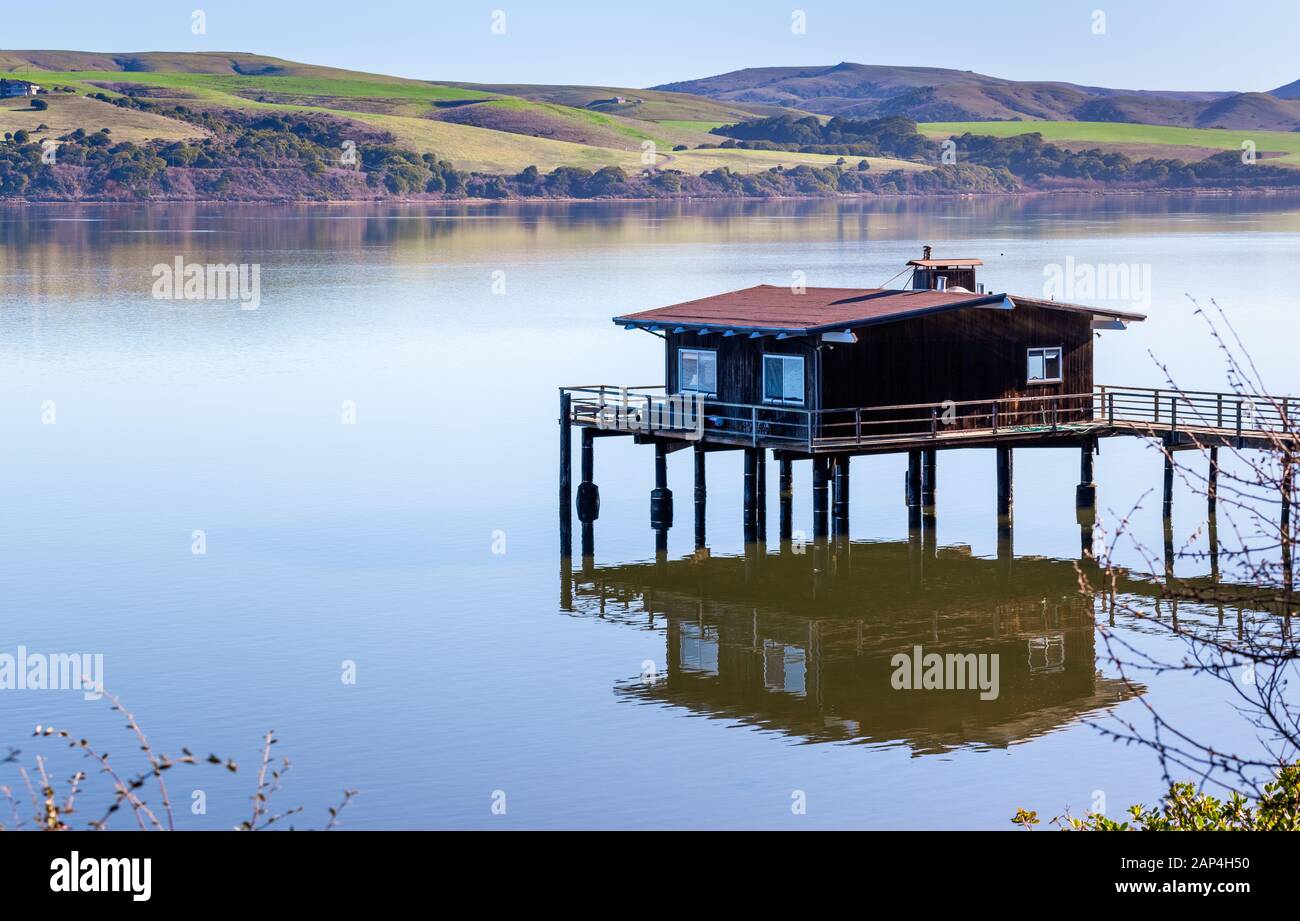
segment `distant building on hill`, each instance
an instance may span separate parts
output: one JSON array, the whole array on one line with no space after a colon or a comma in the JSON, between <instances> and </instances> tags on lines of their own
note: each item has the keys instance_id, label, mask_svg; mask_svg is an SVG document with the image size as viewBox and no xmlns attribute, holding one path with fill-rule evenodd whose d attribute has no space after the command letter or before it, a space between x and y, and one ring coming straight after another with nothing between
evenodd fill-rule
<instances>
[{"instance_id":1,"label":"distant building on hill","mask_svg":"<svg viewBox=\"0 0 1300 921\"><path fill-rule=\"evenodd\" d=\"M42 89L39 85L23 80L0 79L0 98L34 96Z\"/></svg>"}]
</instances>

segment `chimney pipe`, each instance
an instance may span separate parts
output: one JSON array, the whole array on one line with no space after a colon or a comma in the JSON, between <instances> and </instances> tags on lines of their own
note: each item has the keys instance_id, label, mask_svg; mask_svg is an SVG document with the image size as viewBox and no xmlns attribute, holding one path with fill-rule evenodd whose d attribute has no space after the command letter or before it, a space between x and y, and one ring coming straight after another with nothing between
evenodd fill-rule
<instances>
[{"instance_id":1,"label":"chimney pipe","mask_svg":"<svg viewBox=\"0 0 1300 921\"><path fill-rule=\"evenodd\" d=\"M927 260L931 259L932 249L932 245L924 245L923 250L922 259Z\"/></svg>"}]
</instances>

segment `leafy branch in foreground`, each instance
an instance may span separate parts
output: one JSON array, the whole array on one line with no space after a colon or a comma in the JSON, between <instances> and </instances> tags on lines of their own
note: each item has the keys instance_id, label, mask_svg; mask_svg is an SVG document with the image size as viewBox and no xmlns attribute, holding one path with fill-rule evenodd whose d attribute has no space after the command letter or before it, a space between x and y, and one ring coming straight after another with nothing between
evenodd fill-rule
<instances>
[{"instance_id":1,"label":"leafy branch in foreground","mask_svg":"<svg viewBox=\"0 0 1300 921\"><path fill-rule=\"evenodd\" d=\"M1264 784L1259 800L1253 802L1235 791L1225 801L1196 791L1192 783L1172 783L1161 805L1149 809L1140 804L1128 808L1129 821L1116 821L1092 811L1079 818L1066 814L1053 819L1051 823L1066 831L1198 831L1221 830L1254 831L1300 831L1300 763L1281 768L1274 780ZM1037 813L1021 808L1012 819L1012 823L1029 830L1040 824Z\"/></svg>"},{"instance_id":2,"label":"leafy branch in foreground","mask_svg":"<svg viewBox=\"0 0 1300 921\"><path fill-rule=\"evenodd\" d=\"M239 769L235 761L212 754L199 759L186 747L178 758L156 751L137 721L115 695L105 692L113 710L122 714L145 755L147 767L134 775L124 776L110 763L108 754L65 729L38 725L32 734L39 738L58 737L98 765L100 773L108 777L114 794L102 817L86 823L91 830L106 830L111 817L127 805L141 831L175 831L175 821L164 773L179 765L212 764L235 774ZM8 804L9 821L0 821L0 831L19 830L65 831L73 828L66 819L76 812L76 803L88 774L81 770L73 774L66 783L66 792L61 795L50 778L44 756L35 757L37 785L23 765L18 767L34 813L31 827L21 818L19 800L11 787L0 785L0 799ZM271 765L271 747L279 742L272 731L265 734L257 788L254 794L252 817L239 825L237 830L262 831L290 816L303 811L301 806L275 814L268 809L271 796L277 792L290 764L285 758L277 768ZM340 804L329 808L329 820L322 830L338 828L340 812L350 803L358 791L346 789ZM20 751L10 746L0 764L18 764ZM154 784L157 788L161 808L157 810L144 798Z\"/></svg>"},{"instance_id":3,"label":"leafy branch in foreground","mask_svg":"<svg viewBox=\"0 0 1300 921\"><path fill-rule=\"evenodd\" d=\"M1129 821L1115 822L1098 813L1058 817L1053 823L1072 830L1149 829L1300 829L1300 701L1295 697L1300 673L1300 647L1291 623L1296 606L1294 571L1297 519L1291 512L1296 463L1300 460L1300 419L1294 399L1271 397L1259 370L1222 308L1212 300L1208 309L1193 301L1224 359L1232 394L1206 396L1182 389L1166 367L1161 366L1180 424L1177 437L1149 432L1153 442L1188 489L1206 501L1206 518L1176 551L1171 516L1166 507L1163 558L1135 538L1126 515L1096 554L1095 566L1077 566L1080 591L1089 596L1097 591L1091 580L1101 578L1100 595L1109 616L1096 624L1107 661L1132 689L1151 675L1178 675L1221 682L1229 704L1253 731L1241 741L1227 742L1202 726L1190 726L1142 694L1133 697L1139 718L1117 710L1095 727L1111 740L1144 746L1156 755L1168 793L1156 810L1134 805L1128 811ZM1119 568L1113 558L1119 539L1129 539L1158 586L1154 610L1144 602L1116 595ZM1208 562L1209 576L1176 575L1175 560ZM1039 824L1038 814L1021 808L1011 821L1027 829ZM1174 464L1175 454L1202 454L1204 465ZM1234 415L1237 430L1252 437L1224 437ZM1119 615L1127 619L1129 630L1114 629ZM1205 793L1213 787L1225 800Z\"/></svg>"}]
</instances>

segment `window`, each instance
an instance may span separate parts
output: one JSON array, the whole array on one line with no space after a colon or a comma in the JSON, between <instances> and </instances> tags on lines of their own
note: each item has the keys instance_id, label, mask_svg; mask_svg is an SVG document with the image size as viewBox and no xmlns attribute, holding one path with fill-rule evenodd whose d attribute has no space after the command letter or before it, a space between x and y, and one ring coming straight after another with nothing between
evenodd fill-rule
<instances>
[{"instance_id":1,"label":"window","mask_svg":"<svg viewBox=\"0 0 1300 921\"><path fill-rule=\"evenodd\" d=\"M1027 383L1047 383L1060 382L1062 378L1062 350L1059 346L1051 348L1036 348L1028 350Z\"/></svg>"},{"instance_id":2,"label":"window","mask_svg":"<svg viewBox=\"0 0 1300 921\"><path fill-rule=\"evenodd\" d=\"M707 396L717 396L717 352L712 350L680 349L678 353L679 361L679 371L678 392L701 393Z\"/></svg>"},{"instance_id":3,"label":"window","mask_svg":"<svg viewBox=\"0 0 1300 921\"><path fill-rule=\"evenodd\" d=\"M763 402L770 403L802 405L804 401L804 357L792 355L766 354L763 357Z\"/></svg>"}]
</instances>

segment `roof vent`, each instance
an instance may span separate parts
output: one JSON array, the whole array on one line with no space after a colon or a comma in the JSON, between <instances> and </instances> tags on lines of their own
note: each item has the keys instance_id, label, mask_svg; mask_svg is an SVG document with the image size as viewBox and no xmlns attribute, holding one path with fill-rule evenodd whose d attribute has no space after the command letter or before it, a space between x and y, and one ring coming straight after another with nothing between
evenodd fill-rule
<instances>
[{"instance_id":1,"label":"roof vent","mask_svg":"<svg viewBox=\"0 0 1300 921\"><path fill-rule=\"evenodd\" d=\"M935 283L935 290L940 291L946 291L948 279L943 276L938 276L934 279Z\"/></svg>"}]
</instances>

